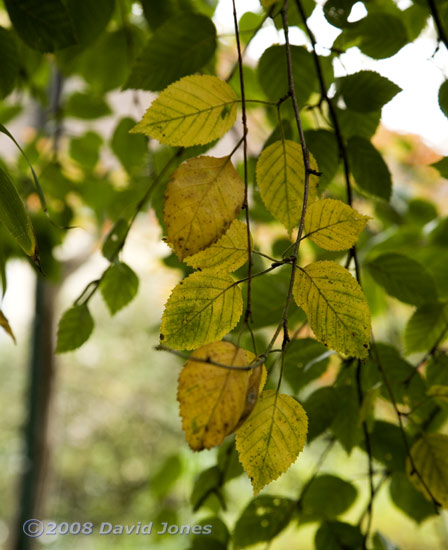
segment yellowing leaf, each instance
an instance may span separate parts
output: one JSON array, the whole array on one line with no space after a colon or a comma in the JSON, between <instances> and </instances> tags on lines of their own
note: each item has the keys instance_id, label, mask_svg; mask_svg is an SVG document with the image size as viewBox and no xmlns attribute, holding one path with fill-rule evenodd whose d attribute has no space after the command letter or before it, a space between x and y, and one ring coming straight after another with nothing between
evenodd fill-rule
<instances>
[{"instance_id":1,"label":"yellowing leaf","mask_svg":"<svg viewBox=\"0 0 448 550\"><path fill-rule=\"evenodd\" d=\"M281 222L285 225L289 232L299 224L302 210L304 193L305 171L301 147L295 142L288 140L275 142L264 150L258 160L256 168L256 176L262 199L267 209ZM308 205L315 200L318 181L317 176L310 175L309 182ZM310 163L313 170L318 170L317 164L314 158L310 155Z\"/></svg>"},{"instance_id":2,"label":"yellowing leaf","mask_svg":"<svg viewBox=\"0 0 448 550\"><path fill-rule=\"evenodd\" d=\"M370 337L370 314L367 302L360 286L351 274L343 267L331 261L319 261L302 268L297 272L294 284L293 293L297 305L303 308L307 314L309 323L319 341L344 355L362 358L367 357Z\"/></svg>"},{"instance_id":3,"label":"yellowing leaf","mask_svg":"<svg viewBox=\"0 0 448 550\"><path fill-rule=\"evenodd\" d=\"M267 371L265 365L262 364L252 370L249 378L245 401L245 406L238 423L237 428L239 428L251 413L266 382L267 378ZM249 365L256 361L257 357L251 352L245 349L244 351Z\"/></svg>"},{"instance_id":4,"label":"yellowing leaf","mask_svg":"<svg viewBox=\"0 0 448 550\"><path fill-rule=\"evenodd\" d=\"M238 220L234 220L225 234L214 244L192 256L185 258L185 263L196 269L206 270L215 272L219 271L224 272L233 272L244 264L248 259L248 249L247 228L246 224Z\"/></svg>"},{"instance_id":5,"label":"yellowing leaf","mask_svg":"<svg viewBox=\"0 0 448 550\"><path fill-rule=\"evenodd\" d=\"M239 175L233 166L229 157L217 158L203 156L191 159L181 165L174 173L165 191L165 197L164 218L169 242L174 249L180 260L192 255L208 247L219 239L225 232L240 211L244 200L244 185Z\"/></svg>"},{"instance_id":6,"label":"yellowing leaf","mask_svg":"<svg viewBox=\"0 0 448 550\"><path fill-rule=\"evenodd\" d=\"M142 120L132 129L130 133L143 133L158 140L163 144L186 147L208 143L223 136L235 123L238 100L230 85L214 76L204 75L191 75L183 78L167 87L152 104L145 114Z\"/></svg>"},{"instance_id":7,"label":"yellowing leaf","mask_svg":"<svg viewBox=\"0 0 448 550\"><path fill-rule=\"evenodd\" d=\"M0 327L2 327L7 334L11 337L14 342L15 344L16 342L15 336L11 328L8 320L1 310L0 311Z\"/></svg>"},{"instance_id":8,"label":"yellowing leaf","mask_svg":"<svg viewBox=\"0 0 448 550\"><path fill-rule=\"evenodd\" d=\"M323 199L311 204L307 209L305 220L305 226L306 236L319 246L326 250L337 251L349 249L356 243L359 233L363 231L370 217L361 214L341 201L332 199Z\"/></svg>"},{"instance_id":9,"label":"yellowing leaf","mask_svg":"<svg viewBox=\"0 0 448 550\"><path fill-rule=\"evenodd\" d=\"M241 290L234 282L231 276L227 274L211 274L204 272L196 272L179 283L172 292L166 304L162 319L160 340L168 346L178 349L193 349L205 344L219 340L236 326L241 315L243 306Z\"/></svg>"},{"instance_id":10,"label":"yellowing leaf","mask_svg":"<svg viewBox=\"0 0 448 550\"><path fill-rule=\"evenodd\" d=\"M425 435L414 444L411 450L411 454L416 468L433 496L441 503L444 508L448 508L448 435L436 433L434 434ZM430 498L427 491L418 476L412 471L412 467L408 458L407 463L407 472L410 479L417 489Z\"/></svg>"},{"instance_id":11,"label":"yellowing leaf","mask_svg":"<svg viewBox=\"0 0 448 550\"><path fill-rule=\"evenodd\" d=\"M236 447L239 455L239 459L251 481L254 490L254 494L258 494L263 487L283 474L295 461L305 445L308 423L306 414L302 406L290 396L276 393L274 389L262 392L250 416L236 432Z\"/></svg>"},{"instance_id":12,"label":"yellowing leaf","mask_svg":"<svg viewBox=\"0 0 448 550\"><path fill-rule=\"evenodd\" d=\"M245 350L239 349L229 342L214 342L201 347L193 353L180 373L177 396L179 402L183 428L188 443L193 450L197 451L211 448L222 443L225 437L234 430L245 408L249 380L254 371L232 370L201 362L194 361L194 359L205 359L231 366L247 366L248 362Z\"/></svg>"}]
</instances>

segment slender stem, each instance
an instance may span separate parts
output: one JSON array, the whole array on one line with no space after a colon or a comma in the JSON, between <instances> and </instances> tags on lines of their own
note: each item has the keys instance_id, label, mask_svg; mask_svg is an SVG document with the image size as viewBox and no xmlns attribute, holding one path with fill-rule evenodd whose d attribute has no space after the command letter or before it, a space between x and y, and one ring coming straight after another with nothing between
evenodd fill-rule
<instances>
[{"instance_id":1,"label":"slender stem","mask_svg":"<svg viewBox=\"0 0 448 550\"><path fill-rule=\"evenodd\" d=\"M235 0L232 0L233 8L233 15L236 41L237 45L239 75L241 95L243 135L243 147L244 169L244 204L247 236L248 270L247 293L246 308L244 316L244 320L250 332L251 312L251 278L253 263L252 251L250 233L250 222L248 196L248 169L247 146L247 138L248 132L244 78L242 55L238 23Z\"/></svg>"},{"instance_id":2,"label":"slender stem","mask_svg":"<svg viewBox=\"0 0 448 550\"><path fill-rule=\"evenodd\" d=\"M427 0L430 11L436 27L439 40L444 44L448 50L448 36L443 26L442 21L439 14L435 0Z\"/></svg>"},{"instance_id":3,"label":"slender stem","mask_svg":"<svg viewBox=\"0 0 448 550\"><path fill-rule=\"evenodd\" d=\"M414 472L417 476L423 487L431 499L434 506L435 513L439 515L439 508L441 505L434 496L416 466L412 455L411 450L406 434L403 422L402 415L399 411L395 397L384 368L380 359L376 345L372 333L372 350L375 356L377 364L383 379L385 386L390 398L393 407L397 417L403 441L411 467L411 476Z\"/></svg>"}]
</instances>

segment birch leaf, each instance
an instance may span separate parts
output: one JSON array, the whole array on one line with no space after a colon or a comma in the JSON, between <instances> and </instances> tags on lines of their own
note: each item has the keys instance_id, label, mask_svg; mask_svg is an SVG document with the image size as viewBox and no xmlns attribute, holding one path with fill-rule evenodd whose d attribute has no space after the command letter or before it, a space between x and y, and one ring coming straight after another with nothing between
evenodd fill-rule
<instances>
[{"instance_id":1,"label":"birch leaf","mask_svg":"<svg viewBox=\"0 0 448 550\"><path fill-rule=\"evenodd\" d=\"M188 443L193 450L197 451L211 448L222 443L225 437L234 430L245 408L249 380L253 371L232 370L201 362L195 362L194 359L205 359L210 360L231 366L248 366L248 360L245 351L236 347L231 342L214 342L201 347L193 353L180 373L177 397L179 402L183 428Z\"/></svg>"},{"instance_id":2,"label":"birch leaf","mask_svg":"<svg viewBox=\"0 0 448 550\"><path fill-rule=\"evenodd\" d=\"M436 433L432 434L426 434L415 443L410 451L416 468L419 472L428 488L436 499L441 503L444 508L448 508L448 436L444 434ZM412 472L412 467L408 458L407 463L407 472L410 479L417 489L424 493L427 498L430 498L420 479L416 474Z\"/></svg>"},{"instance_id":3,"label":"birch leaf","mask_svg":"<svg viewBox=\"0 0 448 550\"><path fill-rule=\"evenodd\" d=\"M0 327L2 327L5 332L11 337L14 342L15 343L16 343L16 339L8 320L1 310L0 311Z\"/></svg>"},{"instance_id":4,"label":"birch leaf","mask_svg":"<svg viewBox=\"0 0 448 550\"><path fill-rule=\"evenodd\" d=\"M172 292L166 304L162 319L160 340L168 346L178 349L192 349L219 340L236 326L241 315L243 306L241 290L234 282L231 276L227 274L209 274L205 272L196 272L179 283Z\"/></svg>"},{"instance_id":5,"label":"birch leaf","mask_svg":"<svg viewBox=\"0 0 448 550\"><path fill-rule=\"evenodd\" d=\"M311 204L306 213L305 222L305 226L306 236L323 249L334 251L346 250L350 248L357 242L359 234L363 231L370 217L361 214L341 201L332 199L323 199Z\"/></svg>"},{"instance_id":6,"label":"birch leaf","mask_svg":"<svg viewBox=\"0 0 448 550\"><path fill-rule=\"evenodd\" d=\"M301 148L299 144L289 140L275 142L264 150L257 163L256 170L257 181L262 199L266 207L276 219L283 223L289 232L299 224L302 210L304 194L305 171ZM309 182L308 205L316 199L318 180L317 176L310 175ZM310 155L311 168L317 172L318 168L315 159Z\"/></svg>"},{"instance_id":7,"label":"birch leaf","mask_svg":"<svg viewBox=\"0 0 448 550\"><path fill-rule=\"evenodd\" d=\"M165 145L186 147L205 144L222 137L233 125L236 119L238 99L230 86L225 82L214 76L206 75L191 75L180 79L166 88L152 104L138 124L132 129L130 133L143 133L158 140Z\"/></svg>"},{"instance_id":8,"label":"birch leaf","mask_svg":"<svg viewBox=\"0 0 448 550\"><path fill-rule=\"evenodd\" d=\"M306 414L302 406L290 396L283 394L277 394L274 389L262 392L251 415L236 432L236 447L243 467L250 479L254 490L254 495L258 494L263 487L283 474L295 461L305 445L308 422Z\"/></svg>"},{"instance_id":9,"label":"birch leaf","mask_svg":"<svg viewBox=\"0 0 448 550\"><path fill-rule=\"evenodd\" d=\"M164 218L169 242L174 249L180 260L197 253L213 244L223 235L240 211L244 200L244 185L238 173L233 166L229 157L216 158L203 156L191 159L181 165L174 173L165 191L165 197Z\"/></svg>"},{"instance_id":10,"label":"birch leaf","mask_svg":"<svg viewBox=\"0 0 448 550\"><path fill-rule=\"evenodd\" d=\"M248 259L248 249L247 228L246 224L238 220L234 220L225 234L214 244L192 256L187 257L184 261L193 268L198 269L216 272L233 272L244 264Z\"/></svg>"},{"instance_id":11,"label":"birch leaf","mask_svg":"<svg viewBox=\"0 0 448 550\"><path fill-rule=\"evenodd\" d=\"M370 334L370 313L366 299L358 283L345 268L331 261L318 261L298 270L295 280L293 294L297 305L303 308L307 314L309 323L317 338L322 343L344 355L365 358L368 353Z\"/></svg>"}]
</instances>

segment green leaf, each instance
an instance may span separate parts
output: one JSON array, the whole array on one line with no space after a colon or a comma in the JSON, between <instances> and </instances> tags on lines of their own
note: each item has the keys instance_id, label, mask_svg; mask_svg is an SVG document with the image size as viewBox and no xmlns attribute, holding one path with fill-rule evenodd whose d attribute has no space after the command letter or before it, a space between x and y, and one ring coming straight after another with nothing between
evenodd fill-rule
<instances>
[{"instance_id":1,"label":"green leaf","mask_svg":"<svg viewBox=\"0 0 448 550\"><path fill-rule=\"evenodd\" d=\"M261 542L272 541L282 530L286 528L290 521L295 508L295 503L293 500L271 495L260 495L253 499L244 510L236 523L233 535L235 548L245 548Z\"/></svg>"},{"instance_id":2,"label":"green leaf","mask_svg":"<svg viewBox=\"0 0 448 550\"><path fill-rule=\"evenodd\" d=\"M147 111L142 119L131 132L142 133L159 140L161 143L174 146L185 146L200 145L208 143L223 136L233 125L236 119L237 105L238 99L228 84L214 76L204 75L187 76L172 84L162 92Z\"/></svg>"},{"instance_id":3,"label":"green leaf","mask_svg":"<svg viewBox=\"0 0 448 550\"><path fill-rule=\"evenodd\" d=\"M102 249L102 253L104 257L110 261L113 261L121 248L123 243L123 239L124 239L128 232L128 222L123 219L119 219L115 224L108 234L104 242Z\"/></svg>"},{"instance_id":4,"label":"green leaf","mask_svg":"<svg viewBox=\"0 0 448 550\"><path fill-rule=\"evenodd\" d=\"M331 430L335 436L342 445L349 455L353 449L360 441L362 437L360 414L360 409L357 392L356 388L352 385L345 385L336 388L337 394L337 412L333 419L331 426Z\"/></svg>"},{"instance_id":5,"label":"green leaf","mask_svg":"<svg viewBox=\"0 0 448 550\"><path fill-rule=\"evenodd\" d=\"M373 547L372 545L372 550L400 550L398 546L397 546L387 538L378 531L373 534L372 541Z\"/></svg>"},{"instance_id":6,"label":"green leaf","mask_svg":"<svg viewBox=\"0 0 448 550\"><path fill-rule=\"evenodd\" d=\"M413 446L411 450L411 454L414 464L425 484L434 497L444 508L448 508L448 435L444 434L437 433L433 434L424 434ZM417 489L430 499L428 492L418 476L412 470L412 466L408 458L407 465L407 473L410 479Z\"/></svg>"},{"instance_id":7,"label":"green leaf","mask_svg":"<svg viewBox=\"0 0 448 550\"><path fill-rule=\"evenodd\" d=\"M390 495L393 503L409 517L418 523L435 514L433 505L412 485L404 471L396 471L392 473L389 489Z\"/></svg>"},{"instance_id":8,"label":"green leaf","mask_svg":"<svg viewBox=\"0 0 448 550\"><path fill-rule=\"evenodd\" d=\"M251 326L255 329L278 324L281 318L284 307L284 298L288 290L290 277L290 270L282 267L278 272L260 277L254 278L251 284L251 305L253 320ZM302 311L298 309L295 303L292 303L289 309L288 320L290 324L302 322L306 319ZM246 298L246 290L243 288L243 292Z\"/></svg>"},{"instance_id":9,"label":"green leaf","mask_svg":"<svg viewBox=\"0 0 448 550\"><path fill-rule=\"evenodd\" d=\"M242 301L241 290L234 282L230 275L196 272L179 283L172 292L166 304L161 327L161 339L162 343L177 349L193 349L205 344L219 340L237 324L242 312Z\"/></svg>"},{"instance_id":10,"label":"green leaf","mask_svg":"<svg viewBox=\"0 0 448 550\"><path fill-rule=\"evenodd\" d=\"M185 263L196 269L205 270L212 272L233 272L247 262L248 258L248 249L247 228L246 224L238 220L234 220L229 228L223 236L215 243L204 250L185 258Z\"/></svg>"},{"instance_id":11,"label":"green leaf","mask_svg":"<svg viewBox=\"0 0 448 550\"><path fill-rule=\"evenodd\" d=\"M432 220L438 216L438 212L436 206L431 202L427 200L419 198L416 198L409 201L408 206L408 210L406 214L406 218L410 219L411 222L420 225L424 225Z\"/></svg>"},{"instance_id":12,"label":"green leaf","mask_svg":"<svg viewBox=\"0 0 448 550\"><path fill-rule=\"evenodd\" d=\"M343 136L347 139L353 136L358 136L370 139L375 133L379 125L381 117L381 109L365 113L356 112L350 109L340 109L336 107L335 109Z\"/></svg>"},{"instance_id":13,"label":"green leaf","mask_svg":"<svg viewBox=\"0 0 448 550\"><path fill-rule=\"evenodd\" d=\"M129 41L138 42L138 38L133 27L117 28L119 29L109 32L104 32L96 42L94 48L87 48L79 60L79 64L78 71L89 85L92 91L100 95L115 88L122 86L127 79L130 71L130 64L133 58L130 58Z\"/></svg>"},{"instance_id":14,"label":"green leaf","mask_svg":"<svg viewBox=\"0 0 448 550\"><path fill-rule=\"evenodd\" d=\"M71 157L81 165L89 169L93 170L93 169L99 160L100 156L100 148L103 142L101 136L95 132L89 131L81 137L71 139L69 148Z\"/></svg>"},{"instance_id":15,"label":"green leaf","mask_svg":"<svg viewBox=\"0 0 448 550\"><path fill-rule=\"evenodd\" d=\"M322 129L317 130L309 130L305 131L305 140L307 145L317 162L321 175L319 178L318 190L321 192L330 184L336 174L339 162L339 150L334 132Z\"/></svg>"},{"instance_id":16,"label":"green leaf","mask_svg":"<svg viewBox=\"0 0 448 550\"><path fill-rule=\"evenodd\" d=\"M390 172L381 155L368 139L362 137L354 136L349 139L347 146L347 153L350 166L356 183L361 190L371 195L386 200L390 199L392 187L392 181Z\"/></svg>"},{"instance_id":17,"label":"green leaf","mask_svg":"<svg viewBox=\"0 0 448 550\"><path fill-rule=\"evenodd\" d=\"M82 92L74 92L69 98L65 106L64 115L88 120L90 119L94 120L111 114L112 112L109 106L103 97L93 95L91 92L86 93Z\"/></svg>"},{"instance_id":18,"label":"green leaf","mask_svg":"<svg viewBox=\"0 0 448 550\"><path fill-rule=\"evenodd\" d=\"M430 359L426 368L425 374L428 386L435 385L448 385L448 353L440 350L434 353Z\"/></svg>"},{"instance_id":19,"label":"green leaf","mask_svg":"<svg viewBox=\"0 0 448 550\"><path fill-rule=\"evenodd\" d=\"M448 80L445 80L441 85L439 89L438 96L439 107L446 117L448 118Z\"/></svg>"},{"instance_id":20,"label":"green leaf","mask_svg":"<svg viewBox=\"0 0 448 550\"><path fill-rule=\"evenodd\" d=\"M351 207L341 201L332 199L323 199L315 202L307 209L305 220L305 237L309 238L316 244L326 250L337 251L350 249L357 242L359 234L364 230L369 219L370 218L359 213Z\"/></svg>"},{"instance_id":21,"label":"green leaf","mask_svg":"<svg viewBox=\"0 0 448 550\"><path fill-rule=\"evenodd\" d=\"M17 46L14 35L8 30L0 26L0 57L2 65L0 73L0 97L3 98L9 95L12 91L19 73L19 64Z\"/></svg>"},{"instance_id":22,"label":"green leaf","mask_svg":"<svg viewBox=\"0 0 448 550\"><path fill-rule=\"evenodd\" d=\"M106 270L101 279L100 288L102 295L112 316L134 299L138 291L139 283L139 279L133 270L127 264L119 262L112 265Z\"/></svg>"},{"instance_id":23,"label":"green leaf","mask_svg":"<svg viewBox=\"0 0 448 550\"><path fill-rule=\"evenodd\" d=\"M209 548L208 544L215 545L221 544L221 546L216 546L216 550L221 549L226 550L230 535L227 527L223 521L217 516L210 517L205 517L196 523L204 527L201 534L193 536L193 550L208 550ZM205 530L205 526L209 526L208 534ZM210 550L215 550L215 546L211 546ZM203 545L196 545L200 541Z\"/></svg>"},{"instance_id":24,"label":"green leaf","mask_svg":"<svg viewBox=\"0 0 448 550\"><path fill-rule=\"evenodd\" d=\"M439 171L442 177L448 179L448 157L443 157L443 158L436 162L430 165Z\"/></svg>"},{"instance_id":25,"label":"green leaf","mask_svg":"<svg viewBox=\"0 0 448 550\"><path fill-rule=\"evenodd\" d=\"M376 420L372 431L370 435L371 448L372 456L377 460L384 464L390 471L404 471L407 452L403 440L400 428L394 424L380 420Z\"/></svg>"},{"instance_id":26,"label":"green leaf","mask_svg":"<svg viewBox=\"0 0 448 550\"><path fill-rule=\"evenodd\" d=\"M276 142L264 150L258 160L256 167L257 182L264 203L267 209L291 232L293 228L299 224L303 205L305 178L305 169L300 145L290 140ZM311 175L309 179L308 205L315 200L318 181L318 177ZM310 156L311 168L317 171L318 167L314 159Z\"/></svg>"},{"instance_id":27,"label":"green leaf","mask_svg":"<svg viewBox=\"0 0 448 550\"><path fill-rule=\"evenodd\" d=\"M44 52L52 52L77 43L74 33L73 25L66 7L60 0L19 0L5 0L5 4L9 17L21 39L32 48Z\"/></svg>"},{"instance_id":28,"label":"green leaf","mask_svg":"<svg viewBox=\"0 0 448 550\"><path fill-rule=\"evenodd\" d=\"M31 171L33 179L40 202L43 210L48 216L48 211L44 194L40 184L39 180L35 171L28 157L25 152L15 138L3 124L0 124L0 132L10 138L22 155L29 167Z\"/></svg>"},{"instance_id":29,"label":"green leaf","mask_svg":"<svg viewBox=\"0 0 448 550\"><path fill-rule=\"evenodd\" d=\"M398 299L403 302L415 305L420 305L426 302L432 302L437 300L437 292L434 280L427 270L417 261L402 254L391 253L387 253L379 256L367 264L368 269L377 283L384 287L388 294Z\"/></svg>"},{"instance_id":30,"label":"green leaf","mask_svg":"<svg viewBox=\"0 0 448 550\"><path fill-rule=\"evenodd\" d=\"M391 100L395 95L401 91L401 88L388 79L373 71L368 71L364 70L344 77L339 80L339 90L343 97L346 106L354 111L365 113L378 110Z\"/></svg>"},{"instance_id":31,"label":"green leaf","mask_svg":"<svg viewBox=\"0 0 448 550\"><path fill-rule=\"evenodd\" d=\"M285 379L291 386L295 394L303 387L313 380L320 377L325 371L329 362L329 356L333 353L313 338L301 338L292 340L288 345L286 351L283 368Z\"/></svg>"},{"instance_id":32,"label":"green leaf","mask_svg":"<svg viewBox=\"0 0 448 550\"><path fill-rule=\"evenodd\" d=\"M324 14L328 22L336 27L343 28L348 24L348 18L353 6L357 0L327 0L324 5Z\"/></svg>"},{"instance_id":33,"label":"green leaf","mask_svg":"<svg viewBox=\"0 0 448 550\"><path fill-rule=\"evenodd\" d=\"M261 393L251 414L248 418L236 432L236 447L243 467L251 481L256 496L264 486L282 475L295 461L305 445L308 421L303 407L289 395L279 394L274 390L268 390Z\"/></svg>"},{"instance_id":34,"label":"green leaf","mask_svg":"<svg viewBox=\"0 0 448 550\"><path fill-rule=\"evenodd\" d=\"M157 29L135 62L125 88L159 91L180 78L196 72L204 66L212 57L216 48L216 30L212 21L207 16L191 13L186 13L169 19Z\"/></svg>"},{"instance_id":35,"label":"green leaf","mask_svg":"<svg viewBox=\"0 0 448 550\"><path fill-rule=\"evenodd\" d=\"M58 328L56 353L60 353L74 350L78 348L88 340L94 328L94 322L89 310L87 304L73 306L65 312L60 320Z\"/></svg>"},{"instance_id":36,"label":"green leaf","mask_svg":"<svg viewBox=\"0 0 448 550\"><path fill-rule=\"evenodd\" d=\"M362 358L367 357L370 337L370 314L366 299L359 285L349 272L343 267L333 262L327 261L319 261L311 264L297 272L294 284L293 294L297 305L303 308L307 314L309 323L318 340L327 346L345 355Z\"/></svg>"},{"instance_id":37,"label":"green leaf","mask_svg":"<svg viewBox=\"0 0 448 550\"><path fill-rule=\"evenodd\" d=\"M190 499L193 511L197 511L206 501L209 495L220 486L220 470L216 465L201 472L195 481Z\"/></svg>"},{"instance_id":38,"label":"green leaf","mask_svg":"<svg viewBox=\"0 0 448 550\"><path fill-rule=\"evenodd\" d=\"M301 502L303 513L306 515L327 519L332 519L342 514L350 508L354 502L357 496L357 490L352 484L336 476L328 474L321 474L312 481Z\"/></svg>"},{"instance_id":39,"label":"green leaf","mask_svg":"<svg viewBox=\"0 0 448 550\"><path fill-rule=\"evenodd\" d=\"M93 42L101 33L106 27L113 14L115 4L115 0L96 0L92 2L88 0L65 0L65 4L71 20L76 38L79 43L83 45L87 45Z\"/></svg>"},{"instance_id":40,"label":"green leaf","mask_svg":"<svg viewBox=\"0 0 448 550\"><path fill-rule=\"evenodd\" d=\"M257 70L258 79L261 87L268 98L273 101L277 101L288 92L288 81L285 46L281 45L273 45L266 49L262 55L258 63ZM298 103L300 108L306 103L313 91L317 91L318 87L318 82L316 76L315 67L312 55L303 46L291 46L291 55L293 71L293 79Z\"/></svg>"},{"instance_id":41,"label":"green leaf","mask_svg":"<svg viewBox=\"0 0 448 550\"><path fill-rule=\"evenodd\" d=\"M129 135L130 130L135 126L136 122L133 118L125 117L120 120L114 131L111 143L112 150L123 166L128 173L132 173L143 164L144 160L149 157L148 144L147 137L140 135Z\"/></svg>"},{"instance_id":42,"label":"green leaf","mask_svg":"<svg viewBox=\"0 0 448 550\"><path fill-rule=\"evenodd\" d=\"M31 222L21 198L8 174L0 166L0 221L14 238L17 243L22 249L33 261L39 267L40 265L36 239Z\"/></svg>"},{"instance_id":43,"label":"green leaf","mask_svg":"<svg viewBox=\"0 0 448 550\"><path fill-rule=\"evenodd\" d=\"M330 427L336 416L339 408L338 394L335 388L330 386L317 389L310 395L304 403L304 407L307 413L309 420L308 442L310 442L321 434Z\"/></svg>"},{"instance_id":44,"label":"green leaf","mask_svg":"<svg viewBox=\"0 0 448 550\"><path fill-rule=\"evenodd\" d=\"M424 304L419 306L407 323L404 336L405 344L407 353L411 353L419 351L427 351L433 347L446 331L448 327L448 302L434 302Z\"/></svg>"},{"instance_id":45,"label":"green leaf","mask_svg":"<svg viewBox=\"0 0 448 550\"><path fill-rule=\"evenodd\" d=\"M343 522L332 521L323 523L316 532L315 541L315 550L363 550L364 546L364 538L359 528Z\"/></svg>"},{"instance_id":46,"label":"green leaf","mask_svg":"<svg viewBox=\"0 0 448 550\"><path fill-rule=\"evenodd\" d=\"M150 481L151 492L159 499L165 498L171 488L181 476L184 470L183 463L180 456L177 454L173 454L168 456L158 468L152 473Z\"/></svg>"},{"instance_id":47,"label":"green leaf","mask_svg":"<svg viewBox=\"0 0 448 550\"><path fill-rule=\"evenodd\" d=\"M399 17L391 14L381 13L373 13L360 20L349 25L336 40L333 47L339 49L347 49L353 46L357 46L364 54L374 59L384 59L393 56L408 43L407 29Z\"/></svg>"}]
</instances>

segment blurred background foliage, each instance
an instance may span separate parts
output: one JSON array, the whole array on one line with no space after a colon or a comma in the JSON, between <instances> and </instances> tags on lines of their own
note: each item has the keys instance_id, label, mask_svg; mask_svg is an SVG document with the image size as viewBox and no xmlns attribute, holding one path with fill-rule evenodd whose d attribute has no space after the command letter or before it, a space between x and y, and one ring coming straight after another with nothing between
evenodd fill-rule
<instances>
[{"instance_id":1,"label":"blurred background foliage","mask_svg":"<svg viewBox=\"0 0 448 550\"><path fill-rule=\"evenodd\" d=\"M153 95L179 76L197 71L226 78L238 93L234 37L224 34L216 40L212 17L218 2L211 0L117 0L28 2L40 17L38 26L26 19L26 1L5 0L0 10L0 122L13 133L36 170L47 199L51 221L43 214L27 161L2 134L0 164L9 173L26 204L36 232L45 279L38 279L5 228L0 225L0 263L5 295L1 306L19 340L15 348L6 334L0 333L0 360L2 417L0 432L0 541L5 547L75 549L129 548L226 549L236 521L252 500L250 485L237 461L231 441L218 450L192 454L185 443L178 416L176 386L180 360L155 351L162 308L173 286L186 271L163 242L163 190L170 173L164 173L149 197L148 188L169 160L171 169L206 148L179 151L171 162L172 150L128 132L142 116ZM339 360L314 340L306 325L286 358L285 384L303 403L311 418L309 444L297 464L265 491L265 501L255 501L237 522L234 546L244 546L271 538L288 526L269 546L270 550L311 549L318 521L339 519L356 524L368 498L366 464L356 422L360 412L343 380L353 369L348 363L345 376ZM448 164L416 136L399 135L379 125L380 110L361 115L347 108L341 113L346 138L352 132L370 139L383 154L395 182L389 203L360 192L353 206L373 218L360 240L359 255L362 266L373 265L379 254L394 252L419 260L434 279L440 299L448 299ZM375 365L365 364L366 387L385 394L377 401L373 433L375 466L387 474L375 503L373 527L406 550L432 550L448 548L447 512L436 517L431 506L404 476L404 458L393 412L384 389L376 385ZM137 299L112 319L98 292L88 302L96 325L92 338L75 353L53 357L56 320L109 265L102 244L112 228L123 230L140 209L120 257L137 273L140 282ZM20 535L20 516L33 503L35 514L47 521L131 524L151 522L177 524L213 523L215 537L185 536L98 536L48 536L33 541ZM319 87L310 76L312 57L301 47L294 50L307 140L324 173L320 189L328 196L344 199L344 184L337 153L319 104ZM402 358L404 327L415 308L389 295L374 281L374 267L363 270L363 284L374 319L372 323L383 361L391 366L396 391L412 366ZM255 161L261 149L279 137L274 108L262 109L249 103L251 209L254 238L263 252L278 258L291 243L264 208L254 184ZM279 317L289 275L283 270L253 281L253 314L257 340L265 342ZM36 425L45 444L33 498L21 488L28 464L23 438L33 420L32 372L46 391L48 409ZM271 74L281 52L275 46L245 66L246 92L251 99L277 99L280 84ZM293 510L284 500L282 512L270 513L280 504L268 495L296 499L322 456L328 454L319 474L324 474L303 499L297 521L289 522ZM429 13L423 2L415 1L406 13L407 40L413 40L426 26ZM429 360L424 374L428 383L448 385L446 350L440 350ZM245 42L264 20L261 8L240 18L241 37ZM307 241L301 250L301 260L342 259L343 254L322 251ZM327 20L339 26L332 4L348 15L354 3L327 1ZM177 57L193 32L207 45L200 51L187 48L182 64ZM337 48L360 46L359 37L345 29L337 41ZM367 28L363 52L378 59L378 50ZM286 137L297 139L287 107L283 112ZM377 533L372 541L372 549L397 548ZM446 408L442 405L433 419L435 430L445 426ZM375 2L381 15L399 9L393 1ZM215 152L224 154L231 149L236 133L220 142ZM330 82L334 79L331 53L321 58ZM300 325L306 317L296 306L291 308L291 322ZM400 32L388 48L400 48ZM291 13L291 24L300 26L297 13ZM322 511L329 494L338 497ZM441 13L447 15L448 3L439 2ZM278 16L264 25L278 25ZM306 1L307 14L316 6ZM410 355L415 364L422 354Z\"/></svg>"}]
</instances>

